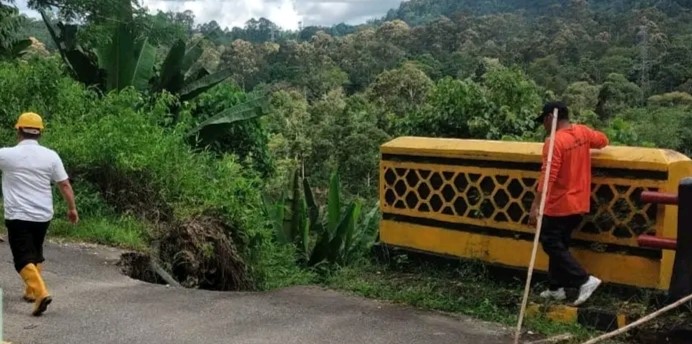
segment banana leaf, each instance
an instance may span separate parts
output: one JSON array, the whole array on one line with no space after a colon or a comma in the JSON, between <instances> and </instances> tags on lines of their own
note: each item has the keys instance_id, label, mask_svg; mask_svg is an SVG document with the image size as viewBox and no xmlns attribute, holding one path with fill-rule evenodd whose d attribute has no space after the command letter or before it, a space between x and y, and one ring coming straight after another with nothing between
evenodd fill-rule
<instances>
[{"instance_id":1,"label":"banana leaf","mask_svg":"<svg viewBox=\"0 0 692 344\"><path fill-rule=\"evenodd\" d=\"M104 71L99 67L97 59L91 57L85 52L78 48L74 50L65 51L64 55L69 62L67 63L68 67L72 70L73 74L78 81L90 86L94 85L98 86L101 90L105 90Z\"/></svg>"},{"instance_id":2,"label":"banana leaf","mask_svg":"<svg viewBox=\"0 0 692 344\"><path fill-rule=\"evenodd\" d=\"M100 67L106 71L106 86L107 90L120 90L133 85L134 78L137 70L139 59L136 54L146 49L141 49L137 50L136 38L132 26L133 18L132 9L128 0L121 0L119 4L120 10L117 17L118 23L113 33L111 40L104 47L97 49ZM145 57L143 62L146 63L150 58Z\"/></svg>"},{"instance_id":3,"label":"banana leaf","mask_svg":"<svg viewBox=\"0 0 692 344\"><path fill-rule=\"evenodd\" d=\"M195 97L220 83L232 76L232 69L226 69L215 73L205 76L188 83L181 88L180 93L180 98L183 102L191 99Z\"/></svg>"},{"instance_id":4,"label":"banana leaf","mask_svg":"<svg viewBox=\"0 0 692 344\"><path fill-rule=\"evenodd\" d=\"M226 124L230 124L241 121L248 120L264 116L268 114L268 112L266 108L265 97L256 98L223 110L211 118L205 121L187 133L188 137L194 135L210 127Z\"/></svg>"},{"instance_id":5,"label":"banana leaf","mask_svg":"<svg viewBox=\"0 0 692 344\"><path fill-rule=\"evenodd\" d=\"M39 10L40 14L48 32L57 48L63 61L70 71L74 78L78 81L90 86L97 85L101 90L105 90L105 83L103 73L98 64L97 58L84 51L77 45L76 36L76 26L59 24L61 31L61 36L57 35L47 16L43 10Z\"/></svg>"},{"instance_id":6,"label":"banana leaf","mask_svg":"<svg viewBox=\"0 0 692 344\"><path fill-rule=\"evenodd\" d=\"M310 225L305 227L302 233L301 243L306 257L309 255L309 234L311 230L317 235L323 235L323 229L320 223L320 213L319 208L316 203L314 196L307 178L303 178L303 184L305 196L305 202L307 206L308 217Z\"/></svg>"},{"instance_id":7,"label":"banana leaf","mask_svg":"<svg viewBox=\"0 0 692 344\"><path fill-rule=\"evenodd\" d=\"M360 217L362 206L359 202L355 202L354 201L355 205L351 214L349 215L352 217L347 227L342 239L343 243L339 246L340 258L346 259L349 257L349 253L352 252L352 246L355 241L357 236L363 229L362 227L359 227L358 221Z\"/></svg>"},{"instance_id":8,"label":"banana leaf","mask_svg":"<svg viewBox=\"0 0 692 344\"><path fill-rule=\"evenodd\" d=\"M348 207L337 227L334 235L328 246L328 251L327 258L330 263L340 263L341 261L340 256L343 256L344 250L344 244L348 233L353 231L352 227L355 226L354 217L358 207L354 201Z\"/></svg>"},{"instance_id":9,"label":"banana leaf","mask_svg":"<svg viewBox=\"0 0 692 344\"><path fill-rule=\"evenodd\" d=\"M304 210L302 206L303 201L301 197L301 185L299 177L299 173L297 169L294 172L292 187L291 212L291 222L287 228L287 235L291 243L295 242L297 235L302 229L305 223L305 214Z\"/></svg>"},{"instance_id":10,"label":"banana leaf","mask_svg":"<svg viewBox=\"0 0 692 344\"><path fill-rule=\"evenodd\" d=\"M341 204L340 203L340 188L339 177L338 172L332 174L330 181L329 189L328 194L328 207L327 212L328 220L328 224L327 228L331 237L334 235L338 224L340 219Z\"/></svg>"},{"instance_id":11,"label":"banana leaf","mask_svg":"<svg viewBox=\"0 0 692 344\"><path fill-rule=\"evenodd\" d=\"M156 55L155 48L149 44L147 38L135 42L133 35L127 28L122 27L116 30L113 40L101 50L98 50L100 64L106 73L106 90L120 90L126 87L133 86L140 91L148 89L150 80L153 75Z\"/></svg>"},{"instance_id":12,"label":"banana leaf","mask_svg":"<svg viewBox=\"0 0 692 344\"><path fill-rule=\"evenodd\" d=\"M315 224L311 228L313 232L321 232L323 235L319 235L316 243L310 255L310 258L308 262L308 266L314 266L322 262L328 258L329 252L330 242L330 238L326 230L319 227L323 226L319 222Z\"/></svg>"},{"instance_id":13,"label":"banana leaf","mask_svg":"<svg viewBox=\"0 0 692 344\"><path fill-rule=\"evenodd\" d=\"M284 200L283 194L279 201L275 204L273 204L267 199L266 195L262 195L262 208L265 216L269 219L272 229L280 242L286 242L284 238L283 226L284 220Z\"/></svg>"},{"instance_id":14,"label":"banana leaf","mask_svg":"<svg viewBox=\"0 0 692 344\"><path fill-rule=\"evenodd\" d=\"M149 44L146 38L139 43L137 50L137 59L134 73L131 84L138 90L143 91L149 88L149 82L153 76L156 57L156 51L155 47Z\"/></svg>"},{"instance_id":15,"label":"banana leaf","mask_svg":"<svg viewBox=\"0 0 692 344\"><path fill-rule=\"evenodd\" d=\"M180 73L184 76L188 73L190 69L194 64L200 58L203 53L203 49L200 44L203 40L199 40L191 47L186 51L181 65ZM187 79L185 82L187 83Z\"/></svg>"},{"instance_id":16,"label":"banana leaf","mask_svg":"<svg viewBox=\"0 0 692 344\"><path fill-rule=\"evenodd\" d=\"M375 225L375 221L380 214L379 210L379 201L365 216L362 223L359 226L359 230L356 231L353 237L353 243L347 249L346 255L349 257L354 257L359 254L363 250L369 250L375 242L379 232L377 227Z\"/></svg>"},{"instance_id":17,"label":"banana leaf","mask_svg":"<svg viewBox=\"0 0 692 344\"><path fill-rule=\"evenodd\" d=\"M162 65L157 88L157 91L167 90L168 91L175 94L181 89L184 81L184 77L181 72L185 56L185 42L179 38L175 43L167 55Z\"/></svg>"}]
</instances>

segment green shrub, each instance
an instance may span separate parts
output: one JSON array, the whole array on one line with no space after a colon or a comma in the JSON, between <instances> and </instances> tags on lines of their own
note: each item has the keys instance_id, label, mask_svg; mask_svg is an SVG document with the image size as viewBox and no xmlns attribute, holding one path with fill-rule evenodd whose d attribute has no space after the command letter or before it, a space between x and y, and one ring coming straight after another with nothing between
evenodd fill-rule
<instances>
[{"instance_id":1,"label":"green shrub","mask_svg":"<svg viewBox=\"0 0 692 344\"><path fill-rule=\"evenodd\" d=\"M84 92L82 86L63 76L59 60L54 58L47 59L34 59L28 62L24 61L11 62L0 62L0 126L1 130L12 130L18 115L22 112L33 111L41 114L49 127L55 117L65 113L77 114L86 112L92 101L89 93ZM7 137L6 131L3 138Z\"/></svg>"},{"instance_id":2,"label":"green shrub","mask_svg":"<svg viewBox=\"0 0 692 344\"><path fill-rule=\"evenodd\" d=\"M92 235L103 235L102 243L119 239L132 240L133 235L148 239L176 226L189 225L189 220L204 214L215 214L232 233L226 233L237 247L255 288L279 286L302 276L292 260L292 252L273 241L272 234L261 216L261 179L251 170L244 169L231 155L216 156L206 152L196 152L186 142L185 134L188 129L182 125L165 128L159 125L167 117L169 107L176 99L165 93L152 100L132 89L109 93L100 98L63 75L52 61L35 61L30 64L0 64L0 93L7 101L0 103L0 112L5 130L0 130L9 141L13 123L19 111L34 110L46 116L47 130L41 142L60 154L74 183L78 202L85 223L93 227ZM137 218L146 230L133 230L132 218ZM108 217L113 223L122 225L104 226ZM124 230L119 235L113 234L109 230ZM28 87L24 79L30 80Z\"/></svg>"},{"instance_id":3,"label":"green shrub","mask_svg":"<svg viewBox=\"0 0 692 344\"><path fill-rule=\"evenodd\" d=\"M257 118L225 125L223 129L211 131L206 135L200 137L198 146L206 146L210 150L219 154L224 154L228 153L237 155L244 165L255 169L265 176L269 175L273 170L273 163L268 148L269 137L268 132L265 128L261 119ZM232 83L222 83L191 100L189 110L191 117L189 121L192 125L198 125L224 110L249 100L248 95Z\"/></svg>"},{"instance_id":4,"label":"green shrub","mask_svg":"<svg viewBox=\"0 0 692 344\"><path fill-rule=\"evenodd\" d=\"M319 205L308 180L300 177L298 168L293 174L293 181L290 187L290 195L284 194L274 205L265 199L265 212L280 242L295 246L297 255L297 260L302 266L313 267L323 265L329 267L337 265L345 266L360 261L375 242L377 233L376 225L379 212L379 204L371 208L364 209L359 199L342 205L340 180L338 173L333 173L330 182L326 204Z\"/></svg>"}]
</instances>

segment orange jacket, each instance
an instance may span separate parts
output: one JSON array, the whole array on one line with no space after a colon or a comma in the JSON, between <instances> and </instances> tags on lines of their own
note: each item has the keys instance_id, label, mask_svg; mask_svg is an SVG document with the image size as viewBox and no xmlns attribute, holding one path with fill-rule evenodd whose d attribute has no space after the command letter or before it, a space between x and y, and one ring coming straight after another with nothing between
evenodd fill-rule
<instances>
[{"instance_id":1,"label":"orange jacket","mask_svg":"<svg viewBox=\"0 0 692 344\"><path fill-rule=\"evenodd\" d=\"M589 213L590 209L591 193L591 160L590 149L600 149L606 147L609 143L607 136L601 132L592 129L586 126L573 123L570 127L557 130L555 134L555 142L544 211L544 215L551 216L564 216ZM545 140L543 148L543 162L540 176L537 187L539 196L543 189L549 149L550 137Z\"/></svg>"}]
</instances>

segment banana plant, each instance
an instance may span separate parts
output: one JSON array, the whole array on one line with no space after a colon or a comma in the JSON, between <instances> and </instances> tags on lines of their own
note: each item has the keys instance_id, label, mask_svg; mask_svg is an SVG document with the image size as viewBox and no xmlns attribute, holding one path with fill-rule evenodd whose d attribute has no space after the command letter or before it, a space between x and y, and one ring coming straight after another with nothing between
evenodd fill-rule
<instances>
[{"instance_id":1,"label":"banana plant","mask_svg":"<svg viewBox=\"0 0 692 344\"><path fill-rule=\"evenodd\" d=\"M135 31L133 24L133 12L128 0L120 0L123 2L110 41L90 51L80 46L77 37L77 26L58 22L57 27L60 31L59 36L43 10L38 10L49 33L55 43L64 62L75 79L89 86L95 86L104 93L113 90L119 90L132 86L141 91L149 88L149 82L153 75L153 70L155 62L155 49L147 41L147 37L140 37Z\"/></svg>"},{"instance_id":2,"label":"banana plant","mask_svg":"<svg viewBox=\"0 0 692 344\"><path fill-rule=\"evenodd\" d=\"M187 101L231 77L232 73L230 69L222 70L215 73L202 69L197 73L188 75L192 67L202 55L203 51L199 41L188 48L184 40L178 40L171 48L161 66L159 73L155 73L156 55L154 47L148 43L147 38L136 32L132 7L129 0L118 0L121 2L111 38L108 42L89 51L80 46L77 39L77 25L56 24L60 32L59 36L43 10L39 11L48 30L57 47L64 62L72 73L75 79L89 86L96 86L104 92L134 86L137 90L158 92L167 91L178 96L181 101Z\"/></svg>"},{"instance_id":3,"label":"banana plant","mask_svg":"<svg viewBox=\"0 0 692 344\"><path fill-rule=\"evenodd\" d=\"M373 208L361 219L362 205L357 200L348 204L343 211L339 192L340 188L339 177L337 173L331 175L326 212L316 202L308 180L299 176L299 172L295 170L293 178L291 198L281 197L277 204L271 205L265 198L265 210L280 241L287 244L295 245L300 261L307 266L313 267L324 263L346 265L361 253L370 248L376 239L377 231L373 229L376 217L379 213L379 205Z\"/></svg>"},{"instance_id":4,"label":"banana plant","mask_svg":"<svg viewBox=\"0 0 692 344\"><path fill-rule=\"evenodd\" d=\"M261 95L223 110L198 125L187 133L188 137L200 134L206 137L214 136L222 133L224 126L238 122L261 117L270 113L266 95Z\"/></svg>"},{"instance_id":5,"label":"banana plant","mask_svg":"<svg viewBox=\"0 0 692 344\"><path fill-rule=\"evenodd\" d=\"M170 49L162 65L158 78L154 80L153 88L156 93L164 90L177 95L181 101L186 101L191 99L231 77L232 73L230 68L211 74L203 68L196 74L190 75L190 71L195 62L201 57L203 50L200 45L203 40L199 40L187 50L185 41L179 39Z\"/></svg>"}]
</instances>

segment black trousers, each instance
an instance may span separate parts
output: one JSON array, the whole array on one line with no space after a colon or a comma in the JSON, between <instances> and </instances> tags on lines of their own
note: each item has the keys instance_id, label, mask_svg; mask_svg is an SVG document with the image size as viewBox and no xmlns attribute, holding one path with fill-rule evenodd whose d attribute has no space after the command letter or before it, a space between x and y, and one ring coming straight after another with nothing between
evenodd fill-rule
<instances>
[{"instance_id":1,"label":"black trousers","mask_svg":"<svg viewBox=\"0 0 692 344\"><path fill-rule=\"evenodd\" d=\"M33 222L18 220L5 220L5 224L7 228L9 245L13 256L15 269L18 273L27 265L31 263L38 264L45 261L43 254L43 245L47 230L49 226L50 222Z\"/></svg>"},{"instance_id":2,"label":"black trousers","mask_svg":"<svg viewBox=\"0 0 692 344\"><path fill-rule=\"evenodd\" d=\"M544 215L542 225L540 239L544 252L549 256L549 267L548 271L549 279L549 289L554 291L560 288L578 288L588 280L589 275L570 253L569 249L572 233L581 222L583 216L579 215L574 215L562 217L552 217Z\"/></svg>"}]
</instances>

